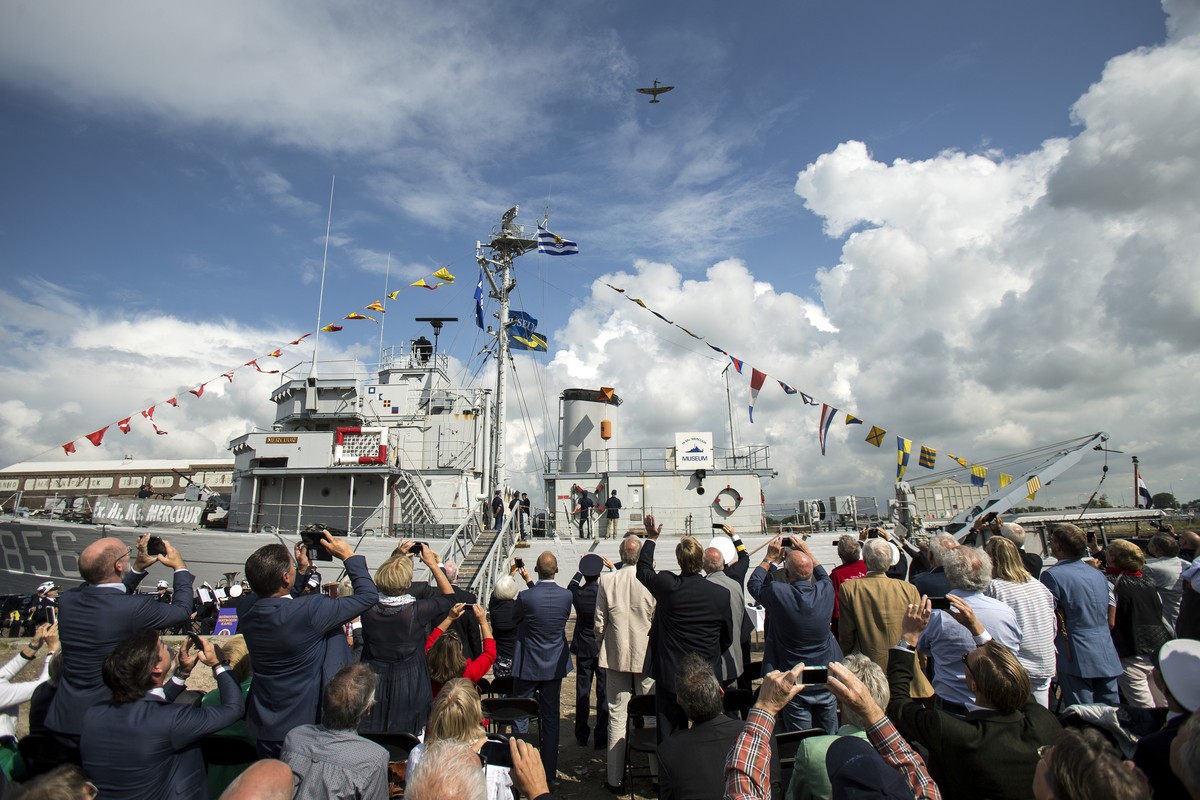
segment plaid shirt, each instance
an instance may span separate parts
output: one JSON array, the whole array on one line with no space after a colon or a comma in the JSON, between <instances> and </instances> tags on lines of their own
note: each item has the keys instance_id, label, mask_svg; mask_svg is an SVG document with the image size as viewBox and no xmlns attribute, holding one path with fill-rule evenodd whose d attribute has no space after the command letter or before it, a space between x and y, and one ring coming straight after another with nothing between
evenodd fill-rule
<instances>
[{"instance_id":1,"label":"plaid shirt","mask_svg":"<svg viewBox=\"0 0 1200 800\"><path fill-rule=\"evenodd\" d=\"M917 800L941 800L940 790L929 774L921 757L908 744L900 734L890 719L885 715L875 724L866 729L867 738L888 764L902 773L913 791Z\"/></svg>"},{"instance_id":2,"label":"plaid shirt","mask_svg":"<svg viewBox=\"0 0 1200 800\"><path fill-rule=\"evenodd\" d=\"M751 708L745 725L725 761L726 786L724 796L726 800L765 800L770 797L770 785L769 766L771 751L771 738L774 725L774 716L758 708Z\"/></svg>"},{"instance_id":3,"label":"plaid shirt","mask_svg":"<svg viewBox=\"0 0 1200 800\"><path fill-rule=\"evenodd\" d=\"M744 728L726 759L725 768L726 780L724 800L766 800L770 795L769 767L774 717L759 708L752 708ZM917 800L941 800L940 791L931 778L921 757L909 747L890 720L885 716L874 725L866 729L867 738L888 764L901 772L914 792Z\"/></svg>"}]
</instances>

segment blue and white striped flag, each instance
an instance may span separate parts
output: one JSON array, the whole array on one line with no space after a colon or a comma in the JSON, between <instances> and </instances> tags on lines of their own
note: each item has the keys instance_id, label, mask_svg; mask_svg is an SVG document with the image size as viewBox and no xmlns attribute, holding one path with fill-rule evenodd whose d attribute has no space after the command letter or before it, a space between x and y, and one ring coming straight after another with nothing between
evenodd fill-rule
<instances>
[{"instance_id":1,"label":"blue and white striped flag","mask_svg":"<svg viewBox=\"0 0 1200 800\"><path fill-rule=\"evenodd\" d=\"M539 222L537 235L538 243L538 252L550 255L560 256L578 254L578 246L575 242L567 240L550 232Z\"/></svg>"}]
</instances>

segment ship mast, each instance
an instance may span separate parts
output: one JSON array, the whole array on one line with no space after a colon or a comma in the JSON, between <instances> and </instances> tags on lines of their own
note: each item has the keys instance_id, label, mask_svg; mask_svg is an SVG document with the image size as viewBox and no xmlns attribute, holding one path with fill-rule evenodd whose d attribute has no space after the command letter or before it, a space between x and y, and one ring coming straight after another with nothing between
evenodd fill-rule
<instances>
[{"instance_id":1,"label":"ship mast","mask_svg":"<svg viewBox=\"0 0 1200 800\"><path fill-rule=\"evenodd\" d=\"M496 408L492 434L490 484L487 491L489 497L495 489L500 488L505 459L504 437L508 366L509 362L510 293L516 284L512 277L513 262L515 258L537 247L536 239L526 234L524 226L514 223L520 207L515 205L503 214L501 224L493 230L489 243L477 242L477 261L491 288L490 296L499 301L498 327L494 334L497 339L496 357L497 367ZM485 250L491 250L491 257L485 256Z\"/></svg>"}]
</instances>

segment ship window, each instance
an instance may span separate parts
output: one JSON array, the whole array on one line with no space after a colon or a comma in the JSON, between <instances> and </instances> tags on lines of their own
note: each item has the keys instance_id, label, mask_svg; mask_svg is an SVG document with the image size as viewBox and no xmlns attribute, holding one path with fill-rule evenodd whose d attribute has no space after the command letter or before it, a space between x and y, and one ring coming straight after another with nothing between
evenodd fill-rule
<instances>
[{"instance_id":1,"label":"ship window","mask_svg":"<svg viewBox=\"0 0 1200 800\"><path fill-rule=\"evenodd\" d=\"M288 458L284 457L272 458L252 459L251 463L251 469L258 468L286 468L288 463Z\"/></svg>"}]
</instances>

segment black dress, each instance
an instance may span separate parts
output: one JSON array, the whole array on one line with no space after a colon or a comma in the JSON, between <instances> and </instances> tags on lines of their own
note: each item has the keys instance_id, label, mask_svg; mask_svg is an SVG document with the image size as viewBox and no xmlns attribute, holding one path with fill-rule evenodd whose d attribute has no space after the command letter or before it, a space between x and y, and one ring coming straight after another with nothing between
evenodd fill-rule
<instances>
[{"instance_id":1,"label":"black dress","mask_svg":"<svg viewBox=\"0 0 1200 800\"><path fill-rule=\"evenodd\" d=\"M379 603L362 615L363 650L362 662L370 666L379 678L374 705L359 726L363 733L400 732L420 734L427 723L433 698L431 691L424 646L431 625L446 616L453 604L453 595L439 595L429 599L417 600L402 606L386 606Z\"/></svg>"},{"instance_id":2,"label":"black dress","mask_svg":"<svg viewBox=\"0 0 1200 800\"><path fill-rule=\"evenodd\" d=\"M517 625L513 620L514 599L505 600L498 598L493 594L489 602L489 615L497 652L497 659L493 668L493 676L502 677L511 675L513 656L517 632Z\"/></svg>"}]
</instances>

